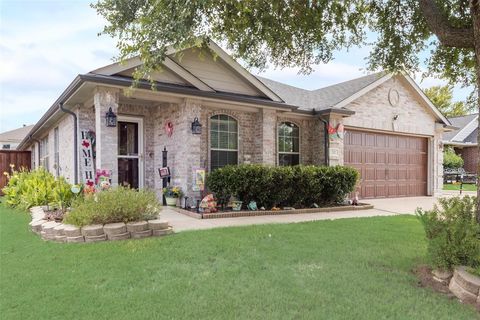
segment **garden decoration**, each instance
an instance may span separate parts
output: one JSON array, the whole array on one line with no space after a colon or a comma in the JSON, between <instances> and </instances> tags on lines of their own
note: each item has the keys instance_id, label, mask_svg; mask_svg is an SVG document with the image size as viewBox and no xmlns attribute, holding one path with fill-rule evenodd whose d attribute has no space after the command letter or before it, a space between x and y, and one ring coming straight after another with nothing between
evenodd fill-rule
<instances>
[{"instance_id":1,"label":"garden decoration","mask_svg":"<svg viewBox=\"0 0 480 320\"><path fill-rule=\"evenodd\" d=\"M240 211L242 207L243 202L241 201L236 200L232 201L232 210L235 211Z\"/></svg>"},{"instance_id":2,"label":"garden decoration","mask_svg":"<svg viewBox=\"0 0 480 320\"><path fill-rule=\"evenodd\" d=\"M172 122L171 121L167 121L165 124L165 132L166 132L168 137L171 137L173 134L174 126Z\"/></svg>"},{"instance_id":3,"label":"garden decoration","mask_svg":"<svg viewBox=\"0 0 480 320\"><path fill-rule=\"evenodd\" d=\"M199 206L202 212L208 213L212 213L217 212L217 207L216 209L217 204L212 194L209 194L203 198Z\"/></svg>"},{"instance_id":4,"label":"garden decoration","mask_svg":"<svg viewBox=\"0 0 480 320\"><path fill-rule=\"evenodd\" d=\"M111 171L109 170L101 169L97 169L96 172L96 183L100 190L107 190L110 188L111 184Z\"/></svg>"},{"instance_id":5,"label":"garden decoration","mask_svg":"<svg viewBox=\"0 0 480 320\"><path fill-rule=\"evenodd\" d=\"M92 186L94 182L94 162L92 144L92 139L91 141L92 136L90 131L81 131L81 153L83 158L82 163L85 164L81 167L83 167L82 178L86 185Z\"/></svg>"},{"instance_id":6,"label":"garden decoration","mask_svg":"<svg viewBox=\"0 0 480 320\"><path fill-rule=\"evenodd\" d=\"M254 201L250 201L250 202L247 206L248 209L252 211L256 211L258 210L257 203Z\"/></svg>"},{"instance_id":7,"label":"garden decoration","mask_svg":"<svg viewBox=\"0 0 480 320\"><path fill-rule=\"evenodd\" d=\"M162 189L163 195L164 195L166 200L166 204L170 206L176 206L177 200L177 199L182 197L183 194L180 187L176 186L169 186Z\"/></svg>"}]
</instances>

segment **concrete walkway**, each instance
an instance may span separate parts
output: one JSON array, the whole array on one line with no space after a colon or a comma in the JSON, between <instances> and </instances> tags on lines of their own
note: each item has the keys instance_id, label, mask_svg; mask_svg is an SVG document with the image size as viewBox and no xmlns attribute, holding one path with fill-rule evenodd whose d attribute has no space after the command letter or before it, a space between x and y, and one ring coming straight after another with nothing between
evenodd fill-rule
<instances>
[{"instance_id":1,"label":"concrete walkway","mask_svg":"<svg viewBox=\"0 0 480 320\"><path fill-rule=\"evenodd\" d=\"M271 216L243 217L214 219L196 219L177 212L165 206L161 214L162 219L168 220L176 232L187 230L206 229L235 226L276 223L292 223L321 220L348 218L355 218L379 216L389 216L401 214L413 214L416 208L420 207L426 210L432 209L437 200L435 197L413 197L409 198L397 198L369 200L365 202L375 205L374 209L353 211L312 213L302 214L294 214ZM444 196L452 196L450 193Z\"/></svg>"}]
</instances>

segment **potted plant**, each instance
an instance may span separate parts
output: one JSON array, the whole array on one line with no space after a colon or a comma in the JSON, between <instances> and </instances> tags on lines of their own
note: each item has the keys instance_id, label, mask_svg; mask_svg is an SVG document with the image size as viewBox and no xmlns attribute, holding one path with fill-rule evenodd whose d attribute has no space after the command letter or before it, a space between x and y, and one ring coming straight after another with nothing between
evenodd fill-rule
<instances>
[{"instance_id":1,"label":"potted plant","mask_svg":"<svg viewBox=\"0 0 480 320\"><path fill-rule=\"evenodd\" d=\"M180 187L176 186L169 186L162 189L164 197L165 195L167 205L170 206L176 206L177 200L179 198L182 196L182 192Z\"/></svg>"}]
</instances>

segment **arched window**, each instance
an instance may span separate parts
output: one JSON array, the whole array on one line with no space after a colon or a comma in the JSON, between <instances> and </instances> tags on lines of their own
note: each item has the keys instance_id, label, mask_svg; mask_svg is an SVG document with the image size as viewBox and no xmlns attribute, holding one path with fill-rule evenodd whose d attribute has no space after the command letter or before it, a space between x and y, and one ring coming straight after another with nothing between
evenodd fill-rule
<instances>
[{"instance_id":1,"label":"arched window","mask_svg":"<svg viewBox=\"0 0 480 320\"><path fill-rule=\"evenodd\" d=\"M227 115L222 114L220 115L211 116L210 137L210 149L211 169L212 171L227 165L233 165L238 164L238 125L235 119Z\"/></svg>"},{"instance_id":2,"label":"arched window","mask_svg":"<svg viewBox=\"0 0 480 320\"><path fill-rule=\"evenodd\" d=\"M278 162L280 166L297 165L300 163L299 142L299 127L293 123L289 122L282 122L278 127Z\"/></svg>"}]
</instances>

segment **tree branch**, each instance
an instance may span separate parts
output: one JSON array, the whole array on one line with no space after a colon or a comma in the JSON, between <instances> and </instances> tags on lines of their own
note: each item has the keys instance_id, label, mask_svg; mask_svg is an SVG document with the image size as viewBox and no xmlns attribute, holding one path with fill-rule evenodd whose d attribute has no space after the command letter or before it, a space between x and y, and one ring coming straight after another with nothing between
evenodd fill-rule
<instances>
[{"instance_id":1,"label":"tree branch","mask_svg":"<svg viewBox=\"0 0 480 320\"><path fill-rule=\"evenodd\" d=\"M452 26L445 15L438 6L435 0L419 0L419 6L429 28L438 38L443 46L450 47L474 49L474 39L473 28L460 28Z\"/></svg>"}]
</instances>

